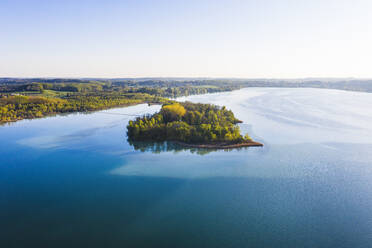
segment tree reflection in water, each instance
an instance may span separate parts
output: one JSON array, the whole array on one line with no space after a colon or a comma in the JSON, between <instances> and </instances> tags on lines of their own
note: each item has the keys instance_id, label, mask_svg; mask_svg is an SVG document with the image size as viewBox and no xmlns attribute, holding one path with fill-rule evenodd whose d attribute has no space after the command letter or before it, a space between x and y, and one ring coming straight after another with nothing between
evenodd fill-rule
<instances>
[{"instance_id":1,"label":"tree reflection in water","mask_svg":"<svg viewBox=\"0 0 372 248\"><path fill-rule=\"evenodd\" d=\"M248 149L248 147L243 147L231 149L222 149L202 148L186 147L176 143L169 141L162 142L140 141L134 141L130 139L127 139L128 143L132 146L133 146L136 151L147 152L157 153L158 154L162 152L172 152L177 153L187 151L191 152L192 154L205 155L211 153L211 152L222 151L228 152L233 150L237 150Z\"/></svg>"}]
</instances>

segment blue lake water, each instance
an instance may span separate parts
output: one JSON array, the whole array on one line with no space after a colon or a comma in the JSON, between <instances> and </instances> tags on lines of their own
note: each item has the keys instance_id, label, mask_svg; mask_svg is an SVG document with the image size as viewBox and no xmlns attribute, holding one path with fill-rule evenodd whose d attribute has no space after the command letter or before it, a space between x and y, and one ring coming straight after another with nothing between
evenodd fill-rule
<instances>
[{"instance_id":1,"label":"blue lake water","mask_svg":"<svg viewBox=\"0 0 372 248\"><path fill-rule=\"evenodd\" d=\"M241 129L266 145L262 148L249 148L227 151L184 150L171 147L147 147L135 150L126 140L126 124L133 116L157 111L161 107L142 105L108 110L87 114L76 114L21 121L0 127L0 247L225 247L276 247L295 248L308 247L363 248L372 247L372 94L320 89L297 89L251 88L231 92L187 97L178 99L228 106L242 120Z\"/></svg>"}]
</instances>

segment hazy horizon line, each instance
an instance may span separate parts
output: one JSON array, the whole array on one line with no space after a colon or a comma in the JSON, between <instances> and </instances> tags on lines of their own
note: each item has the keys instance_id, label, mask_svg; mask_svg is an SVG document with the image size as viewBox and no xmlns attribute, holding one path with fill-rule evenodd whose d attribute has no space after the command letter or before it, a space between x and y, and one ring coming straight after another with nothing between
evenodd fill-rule
<instances>
[{"instance_id":1,"label":"hazy horizon line","mask_svg":"<svg viewBox=\"0 0 372 248\"><path fill-rule=\"evenodd\" d=\"M27 77L9 76L0 76L0 79L97 79L101 80L114 79L212 79L221 80L225 79L246 80L302 80L307 79L305 80L314 79L343 79L366 80L371 80L372 77L351 77L353 76L347 77L213 77L199 76L201 77L193 76L176 76L178 77L170 76L149 76L127 77L83 77L85 76L79 77L55 76L31 76Z\"/></svg>"}]
</instances>

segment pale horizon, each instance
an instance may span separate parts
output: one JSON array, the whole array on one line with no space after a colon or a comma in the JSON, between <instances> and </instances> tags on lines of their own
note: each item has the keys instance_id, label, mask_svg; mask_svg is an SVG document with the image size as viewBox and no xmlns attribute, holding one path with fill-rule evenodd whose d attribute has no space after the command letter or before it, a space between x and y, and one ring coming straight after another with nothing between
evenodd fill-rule
<instances>
[{"instance_id":1,"label":"pale horizon","mask_svg":"<svg viewBox=\"0 0 372 248\"><path fill-rule=\"evenodd\" d=\"M372 56L372 17L370 13L372 9L372 2L367 0L315 1L270 0L258 1L214 1L210 0L198 1L120 1L55 1L31 0L5 1L0 2L0 34L2 38L0 42L0 77L33 78L178 78L215 78L270 79L335 78L346 78L367 79L372 77L368 59Z\"/></svg>"}]
</instances>

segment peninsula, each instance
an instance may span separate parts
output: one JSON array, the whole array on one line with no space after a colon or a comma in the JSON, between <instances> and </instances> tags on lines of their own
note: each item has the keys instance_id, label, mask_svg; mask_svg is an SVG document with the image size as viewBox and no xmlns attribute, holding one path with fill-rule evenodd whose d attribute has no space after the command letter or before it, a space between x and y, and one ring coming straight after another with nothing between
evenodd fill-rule
<instances>
[{"instance_id":1,"label":"peninsula","mask_svg":"<svg viewBox=\"0 0 372 248\"><path fill-rule=\"evenodd\" d=\"M261 143L253 141L248 135L242 136L238 124L242 122L236 118L231 110L227 110L226 107L220 107L215 105L186 102L182 103L173 101L164 104L159 112L152 115L148 115L141 117L137 117L134 121L130 121L127 128L128 139L132 141L152 141L156 142L171 141L187 147L204 148L225 149L254 146L263 146Z\"/></svg>"}]
</instances>

